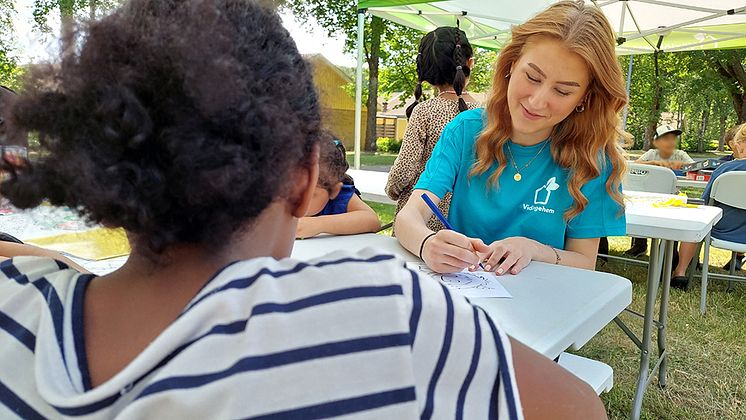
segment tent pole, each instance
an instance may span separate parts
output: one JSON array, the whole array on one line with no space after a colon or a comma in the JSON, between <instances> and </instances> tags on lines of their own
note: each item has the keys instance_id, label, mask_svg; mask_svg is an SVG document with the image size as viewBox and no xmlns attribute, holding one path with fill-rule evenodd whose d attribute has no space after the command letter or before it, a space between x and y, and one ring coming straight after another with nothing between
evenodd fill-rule
<instances>
[{"instance_id":1,"label":"tent pole","mask_svg":"<svg viewBox=\"0 0 746 420\"><path fill-rule=\"evenodd\" d=\"M622 123L622 130L626 130L627 124L628 111L630 94L631 90L631 76L633 68L633 63L634 55L630 53L629 60L628 71L626 85L626 91L628 99L628 103L624 107Z\"/></svg>"},{"instance_id":2,"label":"tent pole","mask_svg":"<svg viewBox=\"0 0 746 420\"><path fill-rule=\"evenodd\" d=\"M364 22L366 9L358 9L358 15L357 38L357 58L356 81L355 110L354 167L356 169L360 169L361 124L362 116L362 87L363 65L363 53L364 31Z\"/></svg>"}]
</instances>

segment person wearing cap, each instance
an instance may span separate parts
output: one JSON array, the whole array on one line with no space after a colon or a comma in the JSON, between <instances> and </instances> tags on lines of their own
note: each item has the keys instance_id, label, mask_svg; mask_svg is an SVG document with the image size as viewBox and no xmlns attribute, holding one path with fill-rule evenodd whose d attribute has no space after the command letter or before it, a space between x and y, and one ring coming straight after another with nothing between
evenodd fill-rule
<instances>
[{"instance_id":1,"label":"person wearing cap","mask_svg":"<svg viewBox=\"0 0 746 420\"><path fill-rule=\"evenodd\" d=\"M695 161L685 152L676 148L677 137L681 134L681 131L668 124L658 126L652 144L653 148L650 149L637 159L636 163L650 164L669 168L675 171L680 169L684 165ZM624 252L627 254L636 257L644 255L647 251L647 239L643 238L633 238L631 248Z\"/></svg>"},{"instance_id":2,"label":"person wearing cap","mask_svg":"<svg viewBox=\"0 0 746 420\"><path fill-rule=\"evenodd\" d=\"M665 124L660 126L656 129L656 134L652 142L653 147L638 158L637 163L649 164L666 167L676 170L680 170L683 165L694 162L694 160L685 152L676 148L676 144L677 138L682 132L670 125Z\"/></svg>"}]
</instances>

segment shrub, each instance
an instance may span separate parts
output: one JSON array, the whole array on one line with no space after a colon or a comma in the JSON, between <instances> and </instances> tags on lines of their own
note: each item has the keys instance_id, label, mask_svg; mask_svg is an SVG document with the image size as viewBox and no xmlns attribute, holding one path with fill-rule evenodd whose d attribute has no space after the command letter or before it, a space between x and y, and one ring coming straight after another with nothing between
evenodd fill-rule
<instances>
[{"instance_id":1,"label":"shrub","mask_svg":"<svg viewBox=\"0 0 746 420\"><path fill-rule=\"evenodd\" d=\"M381 137L376 140L376 145L378 153L399 153L401 146L401 141L394 139L386 137Z\"/></svg>"}]
</instances>

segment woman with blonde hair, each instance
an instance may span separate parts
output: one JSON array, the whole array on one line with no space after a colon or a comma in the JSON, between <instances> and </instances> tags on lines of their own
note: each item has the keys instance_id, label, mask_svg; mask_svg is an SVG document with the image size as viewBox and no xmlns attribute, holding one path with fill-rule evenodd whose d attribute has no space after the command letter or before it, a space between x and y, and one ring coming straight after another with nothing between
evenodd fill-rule
<instances>
[{"instance_id":1,"label":"woman with blonde hair","mask_svg":"<svg viewBox=\"0 0 746 420\"><path fill-rule=\"evenodd\" d=\"M625 225L621 188L624 163L618 138L628 136L619 129L619 112L627 102L622 73L614 53L615 40L611 27L600 9L580 2L565 1L556 3L526 22L513 28L511 40L502 51L496 64L492 90L485 109L463 112L446 127L413 193L414 198L427 194L436 204L448 191L453 194L449 217L455 231L431 232L425 224L432 212L422 199L410 200L396 219L396 231L402 245L422 258L432 269L442 272L455 272L467 268L473 269L480 263L489 271L517 273L533 260L591 269L595 267L598 238L625 234Z\"/></svg>"}]
</instances>

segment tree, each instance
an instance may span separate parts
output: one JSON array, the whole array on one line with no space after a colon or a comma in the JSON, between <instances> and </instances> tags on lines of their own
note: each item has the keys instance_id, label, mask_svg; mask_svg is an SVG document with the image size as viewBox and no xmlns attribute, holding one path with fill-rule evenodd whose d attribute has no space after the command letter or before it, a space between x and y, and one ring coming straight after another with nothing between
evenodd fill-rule
<instances>
[{"instance_id":1,"label":"tree","mask_svg":"<svg viewBox=\"0 0 746 420\"><path fill-rule=\"evenodd\" d=\"M380 77L379 94L388 95L399 92L406 92L399 97L400 103L394 105L394 107L402 106L412 96L417 82L416 63L414 59L417 55L419 42L425 33L409 28L400 27L396 37L387 37L385 41L388 57L382 61L382 66ZM491 86L493 69L497 56L496 52L476 47L475 52L475 66L471 71L469 83L467 90L471 92L486 92ZM425 97L429 96L427 92L427 83L422 89ZM394 27L399 26L393 23Z\"/></svg>"},{"instance_id":2,"label":"tree","mask_svg":"<svg viewBox=\"0 0 746 420\"><path fill-rule=\"evenodd\" d=\"M717 143L721 143L725 130L737 120L733 106L728 105L731 101L731 93L722 76L718 74L709 55L722 53L709 51L693 51L689 52L662 53L658 55L659 76L655 76L655 57L651 55L635 55L631 87L627 131L634 135L636 140L635 148L643 147L652 138L654 127L660 123L665 113L671 113L671 119L665 122L677 124L683 132L679 147L685 150L707 150ZM629 57L623 57L619 60L626 69Z\"/></svg>"},{"instance_id":3,"label":"tree","mask_svg":"<svg viewBox=\"0 0 746 420\"><path fill-rule=\"evenodd\" d=\"M358 13L356 0L275 0L280 8L289 11L298 19L304 22L315 20L331 36L343 34L345 38L345 50L350 51L355 51L357 38L357 19ZM376 16L366 15L364 38L364 56L368 65L367 126L364 142L365 150L375 150L376 137L375 133L377 104L379 81L379 67L381 56L384 52L381 47L384 34L391 34L389 29L392 24Z\"/></svg>"},{"instance_id":4,"label":"tree","mask_svg":"<svg viewBox=\"0 0 746 420\"><path fill-rule=\"evenodd\" d=\"M13 20L16 13L13 0L0 0L0 84L7 86L14 87L17 85L18 79L20 72L17 61L14 56L13 37L14 30L13 25Z\"/></svg>"},{"instance_id":5,"label":"tree","mask_svg":"<svg viewBox=\"0 0 746 420\"><path fill-rule=\"evenodd\" d=\"M746 50L741 49L737 50L709 51L704 54L708 60L713 70L718 74L728 90L732 100L733 106L737 116L737 122L740 123L746 121L746 97L743 96L746 89L746 72L744 69L744 61L746 58Z\"/></svg>"}]
</instances>

